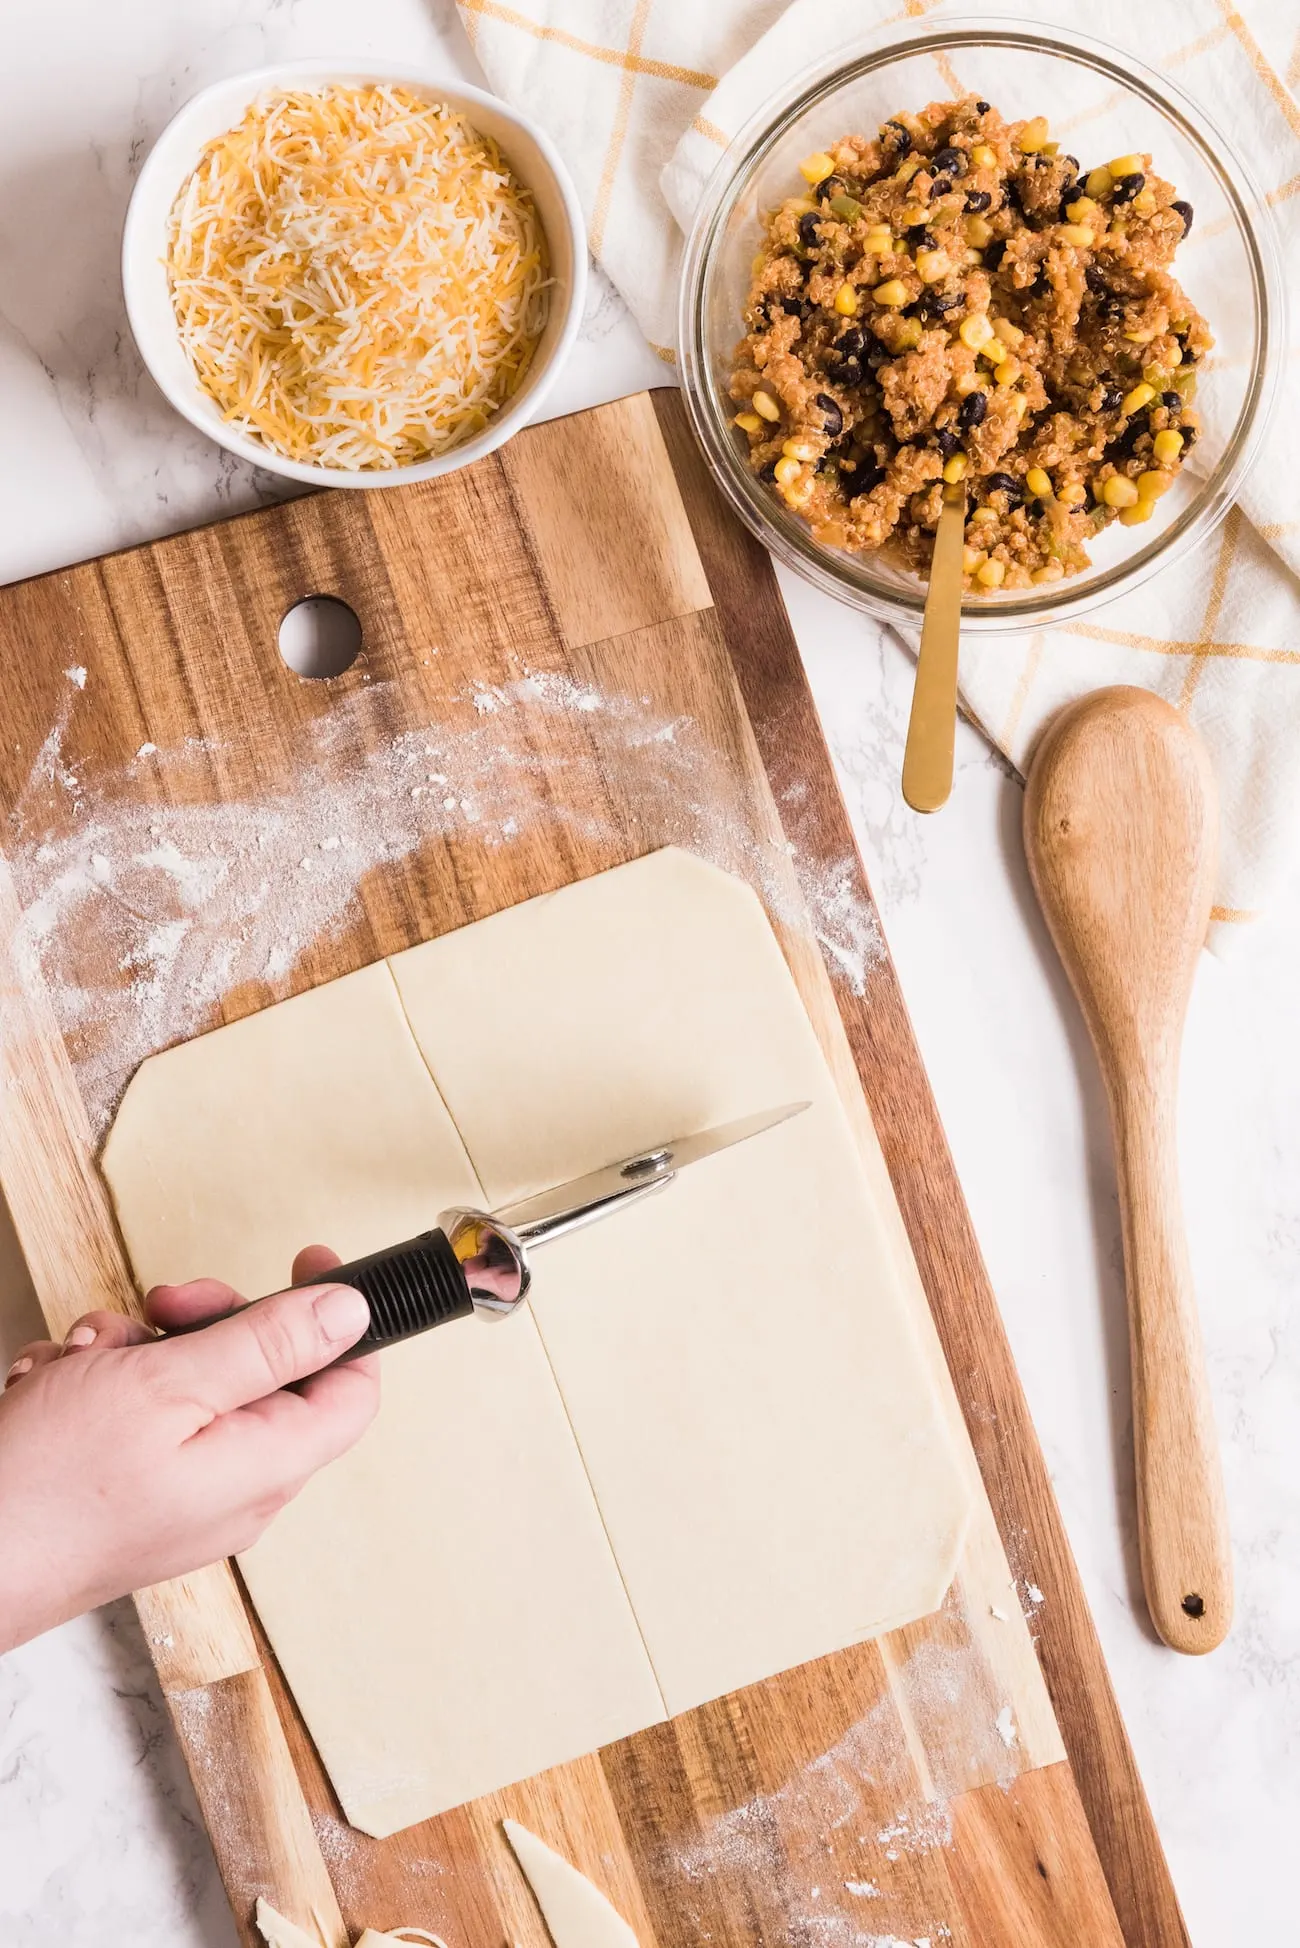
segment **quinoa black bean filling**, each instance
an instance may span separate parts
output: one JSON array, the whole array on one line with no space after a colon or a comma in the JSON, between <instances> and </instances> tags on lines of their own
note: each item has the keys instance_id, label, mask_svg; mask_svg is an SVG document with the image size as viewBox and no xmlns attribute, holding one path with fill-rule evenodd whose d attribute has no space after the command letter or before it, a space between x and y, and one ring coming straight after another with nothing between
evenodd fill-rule
<instances>
[{"instance_id":1,"label":"quinoa black bean filling","mask_svg":"<svg viewBox=\"0 0 1300 1948\"><path fill-rule=\"evenodd\" d=\"M731 390L752 466L827 545L862 553L880 551L925 577L946 481L967 484L965 587L978 591L1055 581L1090 565L1087 544L1106 524L1146 522L1198 435L1194 368L1214 339L1168 269L1195 213L1138 153L1087 170L1050 140L1046 117L1008 123L987 103L972 96L889 118L874 140L850 134L800 165L808 189L772 212L754 270Z\"/></svg>"}]
</instances>

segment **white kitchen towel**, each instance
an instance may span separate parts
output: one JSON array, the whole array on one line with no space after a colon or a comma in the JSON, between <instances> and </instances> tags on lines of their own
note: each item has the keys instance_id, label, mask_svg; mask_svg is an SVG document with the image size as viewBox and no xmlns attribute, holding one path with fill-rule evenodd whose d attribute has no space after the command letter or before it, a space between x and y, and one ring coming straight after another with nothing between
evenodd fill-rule
<instances>
[{"instance_id":1,"label":"white kitchen towel","mask_svg":"<svg viewBox=\"0 0 1300 1948\"><path fill-rule=\"evenodd\" d=\"M1276 0L1156 0L1144 9L1126 0L1094 0L1085 16L1056 0L1036 0L1010 18L1085 30L1132 52L1197 98L1234 142L1275 210L1291 297L1292 332L1283 349L1283 387L1265 447L1238 505L1205 549L1081 620L1031 634L967 640L962 649L962 690L971 713L1021 771L1044 722L1062 703L1092 688L1127 681L1156 691L1186 711L1212 749L1224 807L1222 854L1211 945L1227 951L1247 934L1300 838L1300 300L1300 19ZM684 230L726 145L756 110L802 72L878 31L905 36L919 24L970 12L959 0L909 0L901 10L886 0L653 0L457 0L491 85L544 123L569 161L587 215L591 247L668 368L674 364L675 308ZM1111 99L1052 127L1093 162L1123 145ZM934 60L934 96L996 90L984 75L968 81L940 56ZM1179 258L1216 250L1215 225L1195 226Z\"/></svg>"}]
</instances>

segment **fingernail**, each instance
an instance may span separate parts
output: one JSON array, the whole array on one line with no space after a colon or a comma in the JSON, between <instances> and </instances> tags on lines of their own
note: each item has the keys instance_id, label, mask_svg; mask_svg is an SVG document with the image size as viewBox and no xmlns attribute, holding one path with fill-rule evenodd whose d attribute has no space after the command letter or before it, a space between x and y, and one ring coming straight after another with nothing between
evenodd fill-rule
<instances>
[{"instance_id":1,"label":"fingernail","mask_svg":"<svg viewBox=\"0 0 1300 1948\"><path fill-rule=\"evenodd\" d=\"M315 1314L325 1337L333 1341L354 1342L368 1326L370 1319L369 1305L362 1293L350 1286L336 1286L324 1290L313 1302Z\"/></svg>"},{"instance_id":2,"label":"fingernail","mask_svg":"<svg viewBox=\"0 0 1300 1948\"><path fill-rule=\"evenodd\" d=\"M13 1363L7 1373L5 1382L6 1386L32 1369L34 1361L30 1358L20 1358Z\"/></svg>"},{"instance_id":3,"label":"fingernail","mask_svg":"<svg viewBox=\"0 0 1300 1948\"><path fill-rule=\"evenodd\" d=\"M64 1349L85 1347L93 1343L97 1336L97 1330L86 1325L78 1325L71 1329L64 1339Z\"/></svg>"}]
</instances>

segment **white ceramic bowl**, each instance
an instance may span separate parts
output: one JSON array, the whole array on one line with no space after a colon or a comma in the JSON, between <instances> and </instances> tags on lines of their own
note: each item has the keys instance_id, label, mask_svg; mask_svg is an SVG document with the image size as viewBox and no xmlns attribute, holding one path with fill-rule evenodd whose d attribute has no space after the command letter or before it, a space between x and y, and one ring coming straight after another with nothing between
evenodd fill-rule
<instances>
[{"instance_id":1,"label":"white ceramic bowl","mask_svg":"<svg viewBox=\"0 0 1300 1948\"><path fill-rule=\"evenodd\" d=\"M401 485L454 471L495 450L537 413L578 331L583 311L587 269L585 227L574 187L556 150L542 129L492 95L461 84L450 84L421 69L317 60L264 67L213 84L194 96L167 125L146 159L130 201L123 234L122 271L125 302L132 333L149 372L171 404L206 435L251 464L311 485L368 489ZM180 341L165 268L168 217L181 188L209 141L237 125L252 102L268 90L318 87L331 83L362 86L390 82L461 112L476 129L495 140L520 181L532 192L548 245L552 285L547 323L524 383L481 433L426 461L388 469L347 470L291 461L230 426L201 386Z\"/></svg>"}]
</instances>

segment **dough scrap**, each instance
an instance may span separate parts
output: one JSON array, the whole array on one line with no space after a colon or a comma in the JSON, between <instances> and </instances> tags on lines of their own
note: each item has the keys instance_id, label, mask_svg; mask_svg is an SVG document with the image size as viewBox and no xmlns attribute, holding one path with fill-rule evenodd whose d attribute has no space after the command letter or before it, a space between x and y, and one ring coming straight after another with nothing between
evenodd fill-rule
<instances>
[{"instance_id":1,"label":"dough scrap","mask_svg":"<svg viewBox=\"0 0 1300 1948\"><path fill-rule=\"evenodd\" d=\"M519 1823L508 1818L502 1822L506 1836L531 1887L556 1948L638 1948L637 1937L601 1891L566 1860Z\"/></svg>"},{"instance_id":2,"label":"dough scrap","mask_svg":"<svg viewBox=\"0 0 1300 1948\"><path fill-rule=\"evenodd\" d=\"M310 1934L282 1915L263 1898L259 1897L256 1905L255 1922L268 1948L322 1948L323 1934ZM385 1948L389 1944L400 1944L405 1948L414 1943L426 1944L426 1948L448 1948L443 1938L424 1930L411 1927L402 1927L392 1932L383 1933L367 1928L356 1942L355 1948Z\"/></svg>"},{"instance_id":3,"label":"dough scrap","mask_svg":"<svg viewBox=\"0 0 1300 1948\"><path fill-rule=\"evenodd\" d=\"M254 1292L282 1283L292 1251L313 1236L360 1253L425 1228L451 1202L505 1202L672 1136L793 1099L813 1103L802 1117L697 1165L661 1195L536 1254L533 1305L502 1324L464 1319L386 1354L380 1419L354 1451L313 1480L240 1566L349 1820L380 1836L590 1750L712 1697L934 1610L951 1580L969 1511L969 1489L916 1335L910 1300L825 1062L760 904L747 886L686 854L668 850L446 936L145 1063L128 1092L105 1154L106 1171L141 1282L211 1273Z\"/></svg>"}]
</instances>

